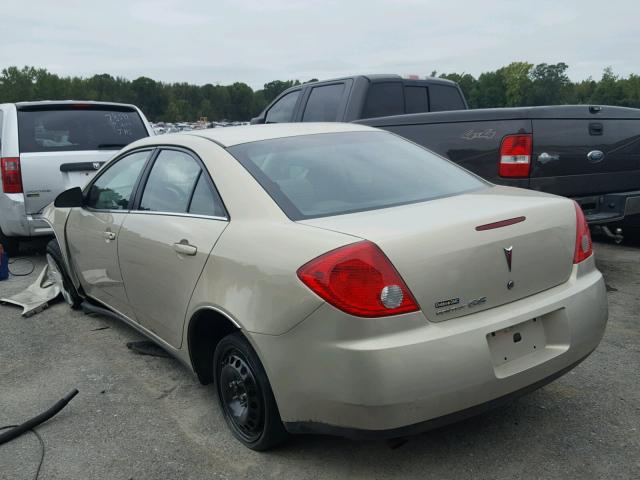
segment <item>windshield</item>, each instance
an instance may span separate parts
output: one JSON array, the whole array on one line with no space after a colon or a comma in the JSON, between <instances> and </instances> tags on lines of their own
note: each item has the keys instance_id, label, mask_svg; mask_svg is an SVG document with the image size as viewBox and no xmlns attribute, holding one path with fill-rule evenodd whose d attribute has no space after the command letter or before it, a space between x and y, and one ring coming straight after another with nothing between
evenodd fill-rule
<instances>
[{"instance_id":1,"label":"windshield","mask_svg":"<svg viewBox=\"0 0 640 480\"><path fill-rule=\"evenodd\" d=\"M253 142L230 147L229 151L254 177L292 221L382 208L434 199L484 187L488 184L459 167L423 148L387 132L345 132L300 136Z\"/></svg>"},{"instance_id":2,"label":"windshield","mask_svg":"<svg viewBox=\"0 0 640 480\"><path fill-rule=\"evenodd\" d=\"M23 110L18 111L20 151L24 153L31 152L72 151L108 149L119 149L138 139L149 136L138 112L130 108L124 109L108 109L81 104L77 105L49 107L45 109Z\"/></svg>"}]
</instances>

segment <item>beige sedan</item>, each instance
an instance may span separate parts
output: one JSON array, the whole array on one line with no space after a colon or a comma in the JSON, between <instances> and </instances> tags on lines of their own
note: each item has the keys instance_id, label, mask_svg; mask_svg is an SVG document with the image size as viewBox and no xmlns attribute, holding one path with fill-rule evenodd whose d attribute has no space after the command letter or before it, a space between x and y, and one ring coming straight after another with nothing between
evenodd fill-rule
<instances>
[{"instance_id":1,"label":"beige sedan","mask_svg":"<svg viewBox=\"0 0 640 480\"><path fill-rule=\"evenodd\" d=\"M227 423L237 439L256 451L277 445L290 433L320 432L358 438L397 437L465 418L546 384L575 366L595 349L603 334L608 315L604 282L594 263L590 234L580 207L570 200L536 192L492 185L432 153L393 134L362 126L334 124L283 124L197 131L140 140L123 149L85 188L65 191L45 213L57 236L47 249L52 276L60 282L66 300L73 306L114 315L147 335L193 370L204 384L214 382Z\"/></svg>"}]
</instances>

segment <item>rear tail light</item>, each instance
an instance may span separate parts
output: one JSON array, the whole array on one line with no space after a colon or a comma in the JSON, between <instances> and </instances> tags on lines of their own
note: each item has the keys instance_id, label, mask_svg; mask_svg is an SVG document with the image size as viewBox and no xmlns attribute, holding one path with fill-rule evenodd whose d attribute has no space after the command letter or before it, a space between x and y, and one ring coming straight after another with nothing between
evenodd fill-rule
<instances>
[{"instance_id":1,"label":"rear tail light","mask_svg":"<svg viewBox=\"0 0 640 480\"><path fill-rule=\"evenodd\" d=\"M532 135L528 134L521 134L517 135L508 135L503 138L500 149L499 175L503 177L520 178L529 176L530 170L532 150Z\"/></svg>"},{"instance_id":2,"label":"rear tail light","mask_svg":"<svg viewBox=\"0 0 640 480\"><path fill-rule=\"evenodd\" d=\"M579 204L574 201L577 223L576 232L575 249L573 263L576 264L582 262L593 254L592 242L590 232L588 225L583 212Z\"/></svg>"},{"instance_id":3,"label":"rear tail light","mask_svg":"<svg viewBox=\"0 0 640 480\"><path fill-rule=\"evenodd\" d=\"M300 280L314 292L329 303L348 314L363 317L380 317L418 311L419 307L408 288L390 261L377 245L367 240L336 249L320 256L300 267L297 273Z\"/></svg>"},{"instance_id":4,"label":"rear tail light","mask_svg":"<svg viewBox=\"0 0 640 480\"><path fill-rule=\"evenodd\" d=\"M0 158L0 171L2 179L2 184L4 193L22 193L23 189L20 165L20 159L17 157L13 157L9 158Z\"/></svg>"}]
</instances>

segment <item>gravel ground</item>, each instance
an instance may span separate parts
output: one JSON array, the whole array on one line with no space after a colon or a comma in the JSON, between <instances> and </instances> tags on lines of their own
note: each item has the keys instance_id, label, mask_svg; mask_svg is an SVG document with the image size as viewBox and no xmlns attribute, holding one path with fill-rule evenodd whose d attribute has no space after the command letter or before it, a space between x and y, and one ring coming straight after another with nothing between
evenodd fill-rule
<instances>
[{"instance_id":1,"label":"gravel ground","mask_svg":"<svg viewBox=\"0 0 640 480\"><path fill-rule=\"evenodd\" d=\"M490 413L408 439L407 443L379 442L357 442L322 436L296 436L285 447L271 453L255 453L241 446L228 431L215 400L213 387L204 387L174 359L138 355L127 348L126 343L142 337L126 325L104 317L82 315L59 302L32 318L22 319L17 308L0 305L0 425L16 423L43 411L74 387L81 393L56 417L38 428L47 447L40 479L152 479L173 478L194 479L243 478L305 479L326 478L472 478L640 478L640 243L620 245L596 244L598 265L605 275L609 291L610 321L604 338L598 349L576 369L546 387ZM0 447L0 479L32 479L40 457L39 443L32 433ZM45 260L35 251L29 257L38 267L34 274L0 283L0 297L16 293L32 282ZM26 265L13 264L15 271Z\"/></svg>"}]
</instances>

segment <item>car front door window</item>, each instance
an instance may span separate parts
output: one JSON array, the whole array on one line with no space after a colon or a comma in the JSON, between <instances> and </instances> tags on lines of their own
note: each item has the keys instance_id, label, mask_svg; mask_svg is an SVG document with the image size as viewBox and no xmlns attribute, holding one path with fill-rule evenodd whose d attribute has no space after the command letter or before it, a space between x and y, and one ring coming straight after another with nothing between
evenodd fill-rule
<instances>
[{"instance_id":1,"label":"car front door window","mask_svg":"<svg viewBox=\"0 0 640 480\"><path fill-rule=\"evenodd\" d=\"M101 174L91 186L88 192L85 204L88 208L99 210L127 210L133 189L149 155L149 151L139 151L123 157L107 168L105 172Z\"/></svg>"}]
</instances>

